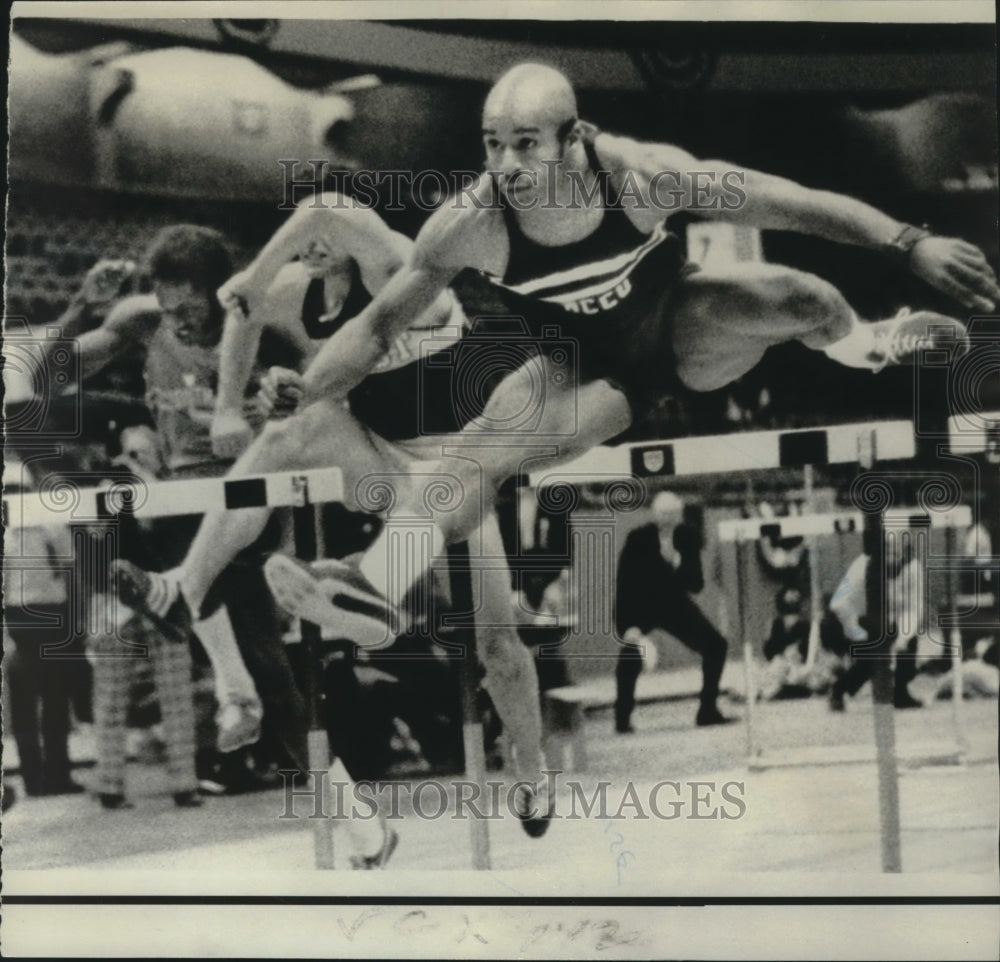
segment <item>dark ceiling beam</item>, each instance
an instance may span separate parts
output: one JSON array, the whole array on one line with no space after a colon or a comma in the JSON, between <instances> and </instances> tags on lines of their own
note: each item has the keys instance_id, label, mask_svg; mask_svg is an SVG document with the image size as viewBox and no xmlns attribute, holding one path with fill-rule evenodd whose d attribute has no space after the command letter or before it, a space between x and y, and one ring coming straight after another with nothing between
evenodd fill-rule
<instances>
[{"instance_id":1,"label":"dark ceiling beam","mask_svg":"<svg viewBox=\"0 0 1000 962\"><path fill-rule=\"evenodd\" d=\"M354 65L357 69L408 73L424 77L489 83L514 60L542 60L564 70L579 88L625 92L645 89L646 84L627 48L577 45L581 38L594 39L592 23L576 37L571 24L565 24L565 43L548 42L552 32L537 40L476 36L434 30L433 22L414 27L382 22L284 19L257 59L298 57L320 62ZM857 49L807 53L791 45L792 54L765 43L759 51L729 50L720 42L718 63L709 88L720 91L827 91L918 92L932 87L936 90L994 88L996 59L987 24L981 27L983 44L970 43L969 27L959 31L940 25L942 43L937 50L875 49L870 38ZM206 19L158 19L64 18L62 25L75 24L83 31L104 34L107 40L120 35L234 49L222 36L214 21ZM718 39L724 39L731 24L703 26L700 37L713 37L712 27L719 27ZM957 46L950 47L943 41L954 34ZM470 20L468 30L475 31L479 24ZM658 35L654 30L649 40L652 45ZM884 33L887 45L893 35Z\"/></svg>"}]
</instances>

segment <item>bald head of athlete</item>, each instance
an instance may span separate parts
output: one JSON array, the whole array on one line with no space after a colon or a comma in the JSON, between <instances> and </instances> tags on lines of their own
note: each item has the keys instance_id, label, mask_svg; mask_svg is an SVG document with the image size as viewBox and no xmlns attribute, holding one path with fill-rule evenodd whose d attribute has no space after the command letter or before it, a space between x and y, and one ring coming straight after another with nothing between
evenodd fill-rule
<instances>
[{"instance_id":1,"label":"bald head of athlete","mask_svg":"<svg viewBox=\"0 0 1000 962\"><path fill-rule=\"evenodd\" d=\"M523 201L537 194L552 166L565 161L567 148L573 142L577 113L576 97L568 79L556 69L541 64L525 63L511 68L497 82L488 94L483 110L483 135L486 152L486 169L500 175L502 187L509 196Z\"/></svg>"}]
</instances>

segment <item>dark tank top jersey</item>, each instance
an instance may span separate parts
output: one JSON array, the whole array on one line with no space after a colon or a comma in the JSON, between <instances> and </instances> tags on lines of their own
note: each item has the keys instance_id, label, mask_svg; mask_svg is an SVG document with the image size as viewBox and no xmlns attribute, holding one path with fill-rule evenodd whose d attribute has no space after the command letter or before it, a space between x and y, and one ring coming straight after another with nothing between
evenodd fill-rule
<instances>
[{"instance_id":1,"label":"dark tank top jersey","mask_svg":"<svg viewBox=\"0 0 1000 962\"><path fill-rule=\"evenodd\" d=\"M569 340L574 347L581 381L606 378L624 389L634 409L647 407L677 386L669 335L669 308L680 278L695 267L686 264L681 240L659 223L653 233L645 234L632 223L617 197L613 197L609 173L602 168L590 139L583 143L591 170L597 175L605 213L597 230L581 240L561 246L543 245L526 236L512 210L500 199L509 240L509 259L503 277L489 277L501 292L508 310L525 318L532 336L540 337L543 352L560 340Z\"/></svg>"},{"instance_id":2,"label":"dark tank top jersey","mask_svg":"<svg viewBox=\"0 0 1000 962\"><path fill-rule=\"evenodd\" d=\"M311 340L325 340L341 328L346 321L358 315L373 300L361 281L360 272L356 261L351 260L351 273L348 293L338 314L333 317L326 317L326 305L324 295L324 282L322 278L311 279L304 296L301 313L302 325Z\"/></svg>"},{"instance_id":3,"label":"dark tank top jersey","mask_svg":"<svg viewBox=\"0 0 1000 962\"><path fill-rule=\"evenodd\" d=\"M365 425L387 440L405 440L428 434L454 433L481 413L489 392L481 375L488 353L495 344L467 334L464 315L459 314L463 325L460 329L450 324L439 328L411 328L398 337L376 369L348 394L351 412ZM355 262L352 269L351 286L340 311L335 318L327 318L322 279L311 280L304 297L301 316L304 329L312 340L326 340L367 306L372 299L362 282Z\"/></svg>"}]
</instances>

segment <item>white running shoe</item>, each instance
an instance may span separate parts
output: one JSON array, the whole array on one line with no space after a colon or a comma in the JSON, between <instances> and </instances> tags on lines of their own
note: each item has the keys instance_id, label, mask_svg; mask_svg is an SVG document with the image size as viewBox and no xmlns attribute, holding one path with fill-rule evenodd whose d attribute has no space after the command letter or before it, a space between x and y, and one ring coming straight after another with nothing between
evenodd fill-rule
<instances>
[{"instance_id":1,"label":"white running shoe","mask_svg":"<svg viewBox=\"0 0 1000 962\"><path fill-rule=\"evenodd\" d=\"M950 317L930 311L913 312L908 308L902 308L893 318L872 323L876 346L867 355L877 373L886 367L913 363L917 360L921 349L950 349L953 361L969 351L969 339L964 324Z\"/></svg>"},{"instance_id":2,"label":"white running shoe","mask_svg":"<svg viewBox=\"0 0 1000 962\"><path fill-rule=\"evenodd\" d=\"M362 647L370 648L386 644L395 639L388 626L397 624L398 616L387 600L354 568L340 561L326 559L311 566L288 556L273 554L264 565L265 578L277 602L292 615L305 621L334 630Z\"/></svg>"}]
</instances>

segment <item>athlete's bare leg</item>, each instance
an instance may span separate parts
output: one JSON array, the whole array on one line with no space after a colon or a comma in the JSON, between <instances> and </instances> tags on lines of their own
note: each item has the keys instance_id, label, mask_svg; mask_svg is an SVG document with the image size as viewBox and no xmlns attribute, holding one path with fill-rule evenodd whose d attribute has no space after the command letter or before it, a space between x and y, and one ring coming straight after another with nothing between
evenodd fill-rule
<instances>
[{"instance_id":1,"label":"athlete's bare leg","mask_svg":"<svg viewBox=\"0 0 1000 962\"><path fill-rule=\"evenodd\" d=\"M923 312L898 325L895 320L867 323L860 321L846 299L833 285L814 275L776 264L740 264L726 270L705 270L684 278L672 310L673 344L680 380L692 390L709 391L721 388L749 372L759 362L769 347L796 340L846 366L872 370L905 359L901 354L913 354L916 339L930 331L961 338L962 325L942 315Z\"/></svg>"},{"instance_id":2,"label":"athlete's bare leg","mask_svg":"<svg viewBox=\"0 0 1000 962\"><path fill-rule=\"evenodd\" d=\"M349 465L349 475L355 477L385 471L384 462L369 440L367 433L341 402L318 401L284 421L271 423L238 460L229 473L230 477L278 471ZM268 508L248 508L206 514L179 572L182 591L193 612L197 612L215 580L240 551L254 543L263 532L270 514ZM345 489L349 500L353 492Z\"/></svg>"},{"instance_id":3,"label":"athlete's bare leg","mask_svg":"<svg viewBox=\"0 0 1000 962\"><path fill-rule=\"evenodd\" d=\"M476 620L477 651L486 671L485 685L514 747L517 778L541 783L544 762L541 744L541 725L538 680L532 656L517 632L513 615L511 577L496 515L490 515L480 528L483 554L491 562L472 578Z\"/></svg>"},{"instance_id":4,"label":"athlete's bare leg","mask_svg":"<svg viewBox=\"0 0 1000 962\"><path fill-rule=\"evenodd\" d=\"M505 378L492 394L481 417L466 427L446 448L431 474L435 479L445 476L456 493L455 503L437 514L433 554L440 555L446 544L472 538L470 550L479 552L474 537L482 522L493 513L500 485L513 475L572 458L624 431L631 424L631 412L624 394L602 379L578 386L545 359L533 359ZM422 570L400 571L391 557L392 519L361 562L361 570L375 588L396 605L409 587L423 574ZM544 383L544 394L535 410L526 412L525 399L538 395L539 384ZM414 497L423 497L418 485L413 489Z\"/></svg>"},{"instance_id":5,"label":"athlete's bare leg","mask_svg":"<svg viewBox=\"0 0 1000 962\"><path fill-rule=\"evenodd\" d=\"M504 570L483 571L481 600L485 622L479 634L481 656L487 671L488 685L501 719L513 739L521 778L539 781L542 764L540 710L536 672L530 655L516 634L509 575L495 519L489 519L483 543L485 549ZM356 483L382 477L392 470L384 454L373 446L369 434L341 402L319 401L283 422L276 422L254 441L230 472L230 476L339 465L345 474L345 503L356 507ZM254 542L263 532L270 512L266 508L207 513L181 569L181 589L188 606L195 614L216 578L241 550Z\"/></svg>"}]
</instances>

